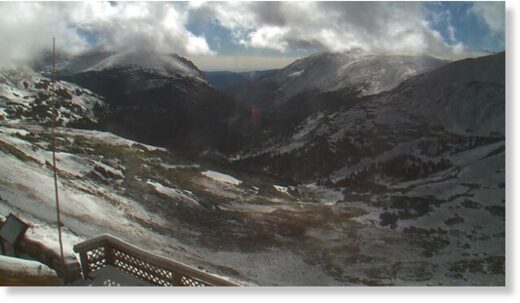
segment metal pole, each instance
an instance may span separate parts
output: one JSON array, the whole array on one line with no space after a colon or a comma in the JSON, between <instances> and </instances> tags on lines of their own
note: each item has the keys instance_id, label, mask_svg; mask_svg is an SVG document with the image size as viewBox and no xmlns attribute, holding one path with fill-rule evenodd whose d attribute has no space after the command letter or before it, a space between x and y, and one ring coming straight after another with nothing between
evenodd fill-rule
<instances>
[{"instance_id":1,"label":"metal pole","mask_svg":"<svg viewBox=\"0 0 520 303\"><path fill-rule=\"evenodd\" d=\"M51 143L53 164L55 193L57 217L58 231L61 261L63 269L65 269L64 255L63 250L62 233L61 229L62 225L60 215L59 193L58 190L58 179L56 163L55 144L55 135L54 128L57 121L57 115L55 105L52 101L53 111L53 120L55 120L51 122L51 135L52 139ZM55 74L55 39L53 36L53 53L52 76L52 88L54 94L55 92L55 83L56 79Z\"/></svg>"}]
</instances>

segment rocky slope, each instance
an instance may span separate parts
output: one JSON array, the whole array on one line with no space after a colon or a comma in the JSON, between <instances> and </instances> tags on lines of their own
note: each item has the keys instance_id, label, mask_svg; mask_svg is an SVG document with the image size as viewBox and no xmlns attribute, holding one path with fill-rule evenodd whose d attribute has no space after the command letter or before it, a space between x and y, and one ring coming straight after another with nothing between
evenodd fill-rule
<instances>
[{"instance_id":1,"label":"rocky slope","mask_svg":"<svg viewBox=\"0 0 520 303\"><path fill-rule=\"evenodd\" d=\"M30 122L48 125L55 120L58 125L80 127L91 127L99 121L95 111L101 112L105 106L103 98L84 88L64 81L55 82L54 86L51 80L26 66L14 66L0 69L0 120L8 120L12 123L22 122Z\"/></svg>"},{"instance_id":2,"label":"rocky slope","mask_svg":"<svg viewBox=\"0 0 520 303\"><path fill-rule=\"evenodd\" d=\"M277 109L290 99L300 94L307 93L317 94L347 89L358 92L362 95L371 95L392 89L404 80L416 75L437 68L447 62L426 56L369 55L356 52L345 52L343 53L321 53L298 60L284 68L253 79L246 85L238 88L231 94L243 102L254 104L266 110L272 111Z\"/></svg>"}]
</instances>

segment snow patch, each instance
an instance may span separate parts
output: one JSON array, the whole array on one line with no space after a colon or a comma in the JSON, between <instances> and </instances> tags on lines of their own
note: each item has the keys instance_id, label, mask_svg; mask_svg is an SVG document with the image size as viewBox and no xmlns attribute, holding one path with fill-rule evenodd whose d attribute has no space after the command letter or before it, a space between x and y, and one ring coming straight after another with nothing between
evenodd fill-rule
<instances>
[{"instance_id":1,"label":"snow patch","mask_svg":"<svg viewBox=\"0 0 520 303\"><path fill-rule=\"evenodd\" d=\"M294 78L300 76L304 71L305 70L300 70L289 74L288 76L291 78Z\"/></svg>"},{"instance_id":2,"label":"snow patch","mask_svg":"<svg viewBox=\"0 0 520 303\"><path fill-rule=\"evenodd\" d=\"M185 190L181 190L168 187L165 186L157 182L156 182L149 180L146 183L154 187L155 190L160 193L168 196L174 199L181 199L186 200L193 203L197 205L201 205L195 200L189 196L193 194L189 191Z\"/></svg>"},{"instance_id":3,"label":"snow patch","mask_svg":"<svg viewBox=\"0 0 520 303\"><path fill-rule=\"evenodd\" d=\"M290 195L288 191L290 189L287 187L277 185L273 185L274 188L278 191L282 193Z\"/></svg>"},{"instance_id":4,"label":"snow patch","mask_svg":"<svg viewBox=\"0 0 520 303\"><path fill-rule=\"evenodd\" d=\"M201 174L215 181L235 185L239 185L243 182L231 176L221 173L209 170L206 171L202 172L201 173Z\"/></svg>"}]
</instances>

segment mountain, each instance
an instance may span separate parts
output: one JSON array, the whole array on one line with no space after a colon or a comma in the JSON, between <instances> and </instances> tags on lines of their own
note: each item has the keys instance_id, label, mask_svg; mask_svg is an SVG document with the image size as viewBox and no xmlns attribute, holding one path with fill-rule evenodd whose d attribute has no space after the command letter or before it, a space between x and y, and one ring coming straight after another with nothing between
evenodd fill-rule
<instances>
[{"instance_id":1,"label":"mountain","mask_svg":"<svg viewBox=\"0 0 520 303\"><path fill-rule=\"evenodd\" d=\"M392 89L404 80L413 76L437 68L447 62L432 57L424 56L378 55L370 55L358 52L330 53L326 52L299 59L286 67L263 76L252 79L247 85L236 89L231 95L243 102L254 104L264 109L272 111L277 109L293 97L303 93L311 93L316 94L347 89L357 91L362 95L371 95Z\"/></svg>"},{"instance_id":2,"label":"mountain","mask_svg":"<svg viewBox=\"0 0 520 303\"><path fill-rule=\"evenodd\" d=\"M73 57L68 57L58 62L60 78L86 88L104 97L110 109L99 123L99 127L136 140L188 152L215 149L222 151L235 151L240 144L242 134L237 130L241 128L247 129L247 110L215 89L206 82L201 71L190 61L177 55L145 52L105 53L89 53ZM44 72L50 69L41 62L40 67Z\"/></svg>"},{"instance_id":3,"label":"mountain","mask_svg":"<svg viewBox=\"0 0 520 303\"><path fill-rule=\"evenodd\" d=\"M175 54L167 54L150 52L129 51L112 54L83 71L99 71L121 67L142 69L167 76L178 75L182 75L197 78L202 78L202 73L192 62L182 57Z\"/></svg>"},{"instance_id":4,"label":"mountain","mask_svg":"<svg viewBox=\"0 0 520 303\"><path fill-rule=\"evenodd\" d=\"M384 99L389 98L386 102L406 109L422 120L435 125L439 125L454 133L484 135L505 135L505 52L497 54L478 58L466 59L452 63L425 74L413 78L403 83ZM394 112L386 114L390 115Z\"/></svg>"},{"instance_id":5,"label":"mountain","mask_svg":"<svg viewBox=\"0 0 520 303\"><path fill-rule=\"evenodd\" d=\"M55 67L58 75L65 76L90 71L98 71L120 67L144 69L167 75L181 74L194 77L201 77L201 71L190 61L176 54L167 54L148 51L130 51L114 52L98 50L93 50L77 55L73 55L59 51L56 55ZM33 60L31 64L33 68L45 75L51 76L53 57L52 53L45 52Z\"/></svg>"},{"instance_id":6,"label":"mountain","mask_svg":"<svg viewBox=\"0 0 520 303\"><path fill-rule=\"evenodd\" d=\"M274 120L275 129L263 133L259 144L235 156L236 164L247 169L308 182L334 174L341 167L350 167L367 159L368 163L378 162L381 155L397 155L433 149L439 145L437 154L449 153L454 150L468 148L473 145L503 140L505 128L505 54L500 54L473 59L467 59L448 64L430 72L412 77L391 90L370 96L361 96L343 91L323 93L299 99L300 104L331 104L322 108L316 107L314 112L302 109L305 113L288 125L286 117L297 115L297 102L291 107L281 107L275 118L283 114L281 121ZM309 164L305 166L296 165L302 161Z\"/></svg>"}]
</instances>

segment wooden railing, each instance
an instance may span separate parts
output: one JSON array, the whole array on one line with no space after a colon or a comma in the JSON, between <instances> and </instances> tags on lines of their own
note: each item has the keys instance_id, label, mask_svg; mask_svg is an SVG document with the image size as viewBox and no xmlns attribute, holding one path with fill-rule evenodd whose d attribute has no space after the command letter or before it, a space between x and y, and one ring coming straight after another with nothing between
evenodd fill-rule
<instances>
[{"instance_id":1,"label":"wooden railing","mask_svg":"<svg viewBox=\"0 0 520 303\"><path fill-rule=\"evenodd\" d=\"M111 266L123 272L157 286L238 286L238 285L218 277L188 266L152 253L147 252L139 248L114 237L109 235L101 235L78 244L74 246L74 251L80 254L81 264L84 277L86 279L90 278L91 273L106 266Z\"/></svg>"}]
</instances>

